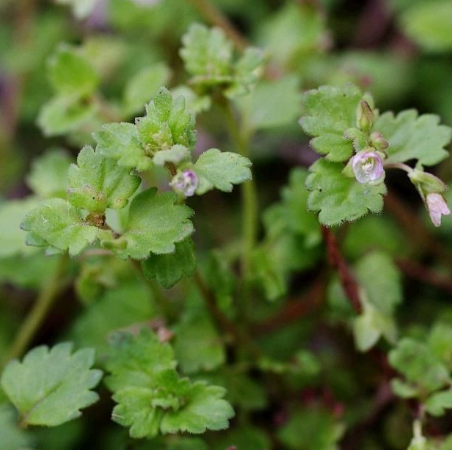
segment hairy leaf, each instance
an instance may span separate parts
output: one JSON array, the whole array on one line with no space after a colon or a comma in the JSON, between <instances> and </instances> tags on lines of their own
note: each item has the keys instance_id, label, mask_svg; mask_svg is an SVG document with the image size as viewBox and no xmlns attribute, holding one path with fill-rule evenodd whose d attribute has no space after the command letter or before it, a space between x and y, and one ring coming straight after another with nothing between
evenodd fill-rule
<instances>
[{"instance_id":1,"label":"hairy leaf","mask_svg":"<svg viewBox=\"0 0 452 450\"><path fill-rule=\"evenodd\" d=\"M319 153L326 156L328 160L336 162L349 160L353 153L353 146L351 141L347 140L344 136L344 132L348 129L356 126L356 113L358 105L362 97L361 91L356 87L352 85L341 87L323 86L318 89L306 92L303 96L303 103L304 111L300 123L304 131L309 135L315 137L311 141L311 146Z\"/></svg>"},{"instance_id":2,"label":"hairy leaf","mask_svg":"<svg viewBox=\"0 0 452 450\"><path fill-rule=\"evenodd\" d=\"M106 240L102 242L103 246L110 249L122 258L146 259L153 253L159 255L173 253L176 249L175 244L183 240L193 233L194 229L190 219L193 214L192 210L186 206L177 204L177 195L171 192L166 192L157 195L157 189L148 189L135 197L131 202L127 227L123 235L116 240Z\"/></svg>"},{"instance_id":3,"label":"hairy leaf","mask_svg":"<svg viewBox=\"0 0 452 450\"><path fill-rule=\"evenodd\" d=\"M386 192L386 188L384 184L373 186L358 183L354 178L348 178L342 174L343 165L338 163L329 162L321 158L309 168L311 172L306 181L306 187L310 192L308 202L308 208L313 211L319 212L319 221L323 224L329 226L339 225L345 221L353 221L363 216L369 212L379 213L383 207L383 196Z\"/></svg>"},{"instance_id":4,"label":"hairy leaf","mask_svg":"<svg viewBox=\"0 0 452 450\"><path fill-rule=\"evenodd\" d=\"M103 126L100 131L92 134L97 143L96 151L100 152L100 154L106 157L111 158L117 161L118 165L130 168L135 168L139 171L143 171L149 169L152 163L150 155L148 155L140 140L138 131L135 125L128 123L111 123Z\"/></svg>"},{"instance_id":5,"label":"hairy leaf","mask_svg":"<svg viewBox=\"0 0 452 450\"><path fill-rule=\"evenodd\" d=\"M117 209L123 209L128 203L129 199L135 192L138 188L141 182L140 177L130 174L130 168L125 168L117 165L115 160L103 156L99 153L94 151L92 147L86 146L80 152L77 159L77 165L73 164L70 167L68 173L68 199L70 203L76 207L99 213L104 212L106 208Z\"/></svg>"},{"instance_id":6,"label":"hairy leaf","mask_svg":"<svg viewBox=\"0 0 452 450\"><path fill-rule=\"evenodd\" d=\"M196 192L200 195L214 188L218 189L225 192L231 192L234 184L239 184L244 182L250 180L252 176L250 171L251 163L247 158L237 154L229 152L222 152L217 149L210 149L203 153L198 159L194 167L194 169L199 179L199 184Z\"/></svg>"},{"instance_id":7,"label":"hairy leaf","mask_svg":"<svg viewBox=\"0 0 452 450\"><path fill-rule=\"evenodd\" d=\"M68 251L71 256L77 255L87 246L93 242L97 238L98 229L85 223L82 219L77 209L66 201L57 198L43 201L40 205L28 213L21 224L22 229L29 232L27 238L27 243L31 245L44 247L49 246L61 251Z\"/></svg>"}]
</instances>

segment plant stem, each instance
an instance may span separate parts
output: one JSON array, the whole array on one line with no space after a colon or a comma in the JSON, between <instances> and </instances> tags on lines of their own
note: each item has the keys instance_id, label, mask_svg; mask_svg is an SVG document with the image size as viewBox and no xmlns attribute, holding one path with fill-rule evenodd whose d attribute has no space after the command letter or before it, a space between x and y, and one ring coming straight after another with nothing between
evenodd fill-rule
<instances>
[{"instance_id":1,"label":"plant stem","mask_svg":"<svg viewBox=\"0 0 452 450\"><path fill-rule=\"evenodd\" d=\"M391 168L395 169L399 169L409 173L413 172L413 169L409 166L403 163L387 163L383 165L385 169L391 169Z\"/></svg>"},{"instance_id":2,"label":"plant stem","mask_svg":"<svg viewBox=\"0 0 452 450\"><path fill-rule=\"evenodd\" d=\"M247 41L223 13L207 0L189 0L192 5L207 22L222 29L225 33L234 43L239 50L244 50L248 45Z\"/></svg>"},{"instance_id":3,"label":"plant stem","mask_svg":"<svg viewBox=\"0 0 452 450\"><path fill-rule=\"evenodd\" d=\"M247 277L250 271L252 252L255 246L257 238L258 218L258 200L255 182L252 178L251 180L246 182L241 186L242 208L242 228L243 246L241 262L242 274L243 278ZM231 103L229 101L222 110L224 110L229 131L239 154L248 158L249 156L250 133L245 123L242 127L238 126Z\"/></svg>"},{"instance_id":4,"label":"plant stem","mask_svg":"<svg viewBox=\"0 0 452 450\"><path fill-rule=\"evenodd\" d=\"M67 255L63 255L60 259L52 276L45 284L35 302L33 307L16 336L14 341L8 351L5 358L2 362L2 368L11 359L19 358L27 348L42 324L58 295L66 284L63 276L67 268L69 259Z\"/></svg>"}]
</instances>

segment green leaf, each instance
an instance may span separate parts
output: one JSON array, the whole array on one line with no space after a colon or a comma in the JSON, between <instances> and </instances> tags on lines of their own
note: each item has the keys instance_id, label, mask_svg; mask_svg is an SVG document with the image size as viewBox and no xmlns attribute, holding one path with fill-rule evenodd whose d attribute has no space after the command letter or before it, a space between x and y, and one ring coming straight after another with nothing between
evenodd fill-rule
<instances>
[{"instance_id":1,"label":"green leaf","mask_svg":"<svg viewBox=\"0 0 452 450\"><path fill-rule=\"evenodd\" d=\"M425 403L425 408L428 413L434 416L440 416L444 415L446 409L452 409L452 389L448 389L448 390L435 393L429 397Z\"/></svg>"},{"instance_id":2,"label":"green leaf","mask_svg":"<svg viewBox=\"0 0 452 450\"><path fill-rule=\"evenodd\" d=\"M110 342L110 350L105 366L110 375L105 379L108 388L113 392L117 392L128 387L139 387L143 388L154 385L156 374L160 372L164 372L175 368L176 364L173 351L169 344L160 342L155 334L148 329L142 328L139 334L134 336L129 333L118 332L113 335Z\"/></svg>"},{"instance_id":3,"label":"green leaf","mask_svg":"<svg viewBox=\"0 0 452 450\"><path fill-rule=\"evenodd\" d=\"M306 187L310 192L308 202L308 208L312 211L319 212L319 221L323 224L329 226L339 225L345 221L352 221L360 218L369 212L377 213L381 212L383 205L383 196L386 192L386 188L384 184L373 186L358 183L354 178L348 178L342 174L343 164L329 162L324 159L319 159L310 168L311 173L306 180Z\"/></svg>"},{"instance_id":4,"label":"green leaf","mask_svg":"<svg viewBox=\"0 0 452 450\"><path fill-rule=\"evenodd\" d=\"M182 38L183 46L180 52L181 57L185 64L185 68L190 75L194 76L194 82L208 85L222 83L231 79L231 72L233 45L226 37L225 33L219 28L212 28L210 29L203 25L197 24L193 24L188 31Z\"/></svg>"},{"instance_id":5,"label":"green leaf","mask_svg":"<svg viewBox=\"0 0 452 450\"><path fill-rule=\"evenodd\" d=\"M37 121L44 134L49 137L66 134L71 131L79 129L83 125L89 123L95 116L96 109L93 103L85 102L77 96L57 96L52 99L43 105L39 113Z\"/></svg>"},{"instance_id":6,"label":"green leaf","mask_svg":"<svg viewBox=\"0 0 452 450\"><path fill-rule=\"evenodd\" d=\"M202 312L187 314L177 327L174 345L175 354L183 372L189 374L204 371L211 371L224 364L226 356L223 344L213 322L207 314Z\"/></svg>"},{"instance_id":7,"label":"green leaf","mask_svg":"<svg viewBox=\"0 0 452 450\"><path fill-rule=\"evenodd\" d=\"M51 150L33 161L31 171L26 180L29 187L33 190L35 194L42 198L48 198L57 197L66 198L67 176L67 171L72 159L66 152L57 150Z\"/></svg>"},{"instance_id":8,"label":"green leaf","mask_svg":"<svg viewBox=\"0 0 452 450\"><path fill-rule=\"evenodd\" d=\"M430 331L428 339L428 346L434 355L447 365L448 369L452 371L452 349L451 345L452 339L452 327L448 324L439 322L435 324L432 330Z\"/></svg>"},{"instance_id":9,"label":"green leaf","mask_svg":"<svg viewBox=\"0 0 452 450\"><path fill-rule=\"evenodd\" d=\"M154 164L159 166L163 166L169 162L178 165L183 161L189 159L190 155L190 151L185 147L181 145L175 145L170 149L166 150L162 150L156 153L153 159Z\"/></svg>"},{"instance_id":10,"label":"green leaf","mask_svg":"<svg viewBox=\"0 0 452 450\"><path fill-rule=\"evenodd\" d=\"M118 334L114 340L111 354L106 365L112 375L106 379L108 387L115 393L113 397L118 404L113 411L112 419L124 426L130 427L130 435L135 438L154 437L158 432L171 433L187 431L191 433L201 433L208 429L216 430L227 428L229 419L234 413L229 403L222 399L225 393L225 389L214 386L208 386L201 382L192 384L187 378L180 378L174 368L176 363L170 346L159 342L156 336L147 329L143 329L138 336Z\"/></svg>"},{"instance_id":11,"label":"green leaf","mask_svg":"<svg viewBox=\"0 0 452 450\"><path fill-rule=\"evenodd\" d=\"M207 430L220 430L227 429L229 425L229 419L234 416L234 411L228 402L223 399L226 392L225 389L217 386L209 386L201 382L197 382L192 385L187 397L185 405L181 409L174 411L169 411L164 417L161 424L161 432L166 433L187 432L195 434L203 433Z\"/></svg>"},{"instance_id":12,"label":"green leaf","mask_svg":"<svg viewBox=\"0 0 452 450\"><path fill-rule=\"evenodd\" d=\"M13 410L8 404L0 404L0 428L1 432L0 439L0 445L2 450L18 450L30 448L31 442L31 437L16 425L15 420L16 418Z\"/></svg>"},{"instance_id":13,"label":"green leaf","mask_svg":"<svg viewBox=\"0 0 452 450\"><path fill-rule=\"evenodd\" d=\"M159 255L164 254L174 253L176 249L175 244L182 241L193 233L194 229L190 219L193 214L192 210L186 206L177 204L178 196L171 192L165 192L157 195L157 189L149 189L135 196L130 205L128 224L122 236L114 241L102 241L103 246L110 249L122 258L145 259L152 253Z\"/></svg>"},{"instance_id":14,"label":"green leaf","mask_svg":"<svg viewBox=\"0 0 452 450\"><path fill-rule=\"evenodd\" d=\"M250 168L252 164L248 159L235 153L227 152L222 152L217 149L211 149L201 154L196 163L194 169L199 179L199 184L196 193L200 195L214 188L218 189L225 192L231 192L234 184L239 184L244 182L250 180L252 176Z\"/></svg>"},{"instance_id":15,"label":"green leaf","mask_svg":"<svg viewBox=\"0 0 452 450\"><path fill-rule=\"evenodd\" d=\"M439 1L425 2L414 5L401 15L401 24L406 34L415 42L426 50L433 52L446 52L452 50L452 36L450 32L450 17L452 17L452 4L447 0Z\"/></svg>"},{"instance_id":16,"label":"green leaf","mask_svg":"<svg viewBox=\"0 0 452 450\"><path fill-rule=\"evenodd\" d=\"M299 81L297 76L286 76L276 80L260 82L253 91L250 96L240 100L241 107L247 111L249 126L253 129L269 129L288 125L295 122L299 116L301 111L301 93L299 89Z\"/></svg>"},{"instance_id":17,"label":"green leaf","mask_svg":"<svg viewBox=\"0 0 452 450\"><path fill-rule=\"evenodd\" d=\"M49 61L48 73L49 79L53 87L59 94L64 96L71 95L85 96L91 94L97 87L99 83L99 79L95 70L87 60L74 48L62 44L52 56Z\"/></svg>"},{"instance_id":18,"label":"green leaf","mask_svg":"<svg viewBox=\"0 0 452 450\"><path fill-rule=\"evenodd\" d=\"M163 255L151 254L149 258L142 262L142 269L145 276L149 279L156 279L161 286L167 289L171 288L180 281L183 276L192 277L196 270L196 260L193 241L190 239L186 239L179 243L175 244L175 252Z\"/></svg>"},{"instance_id":19,"label":"green leaf","mask_svg":"<svg viewBox=\"0 0 452 450\"><path fill-rule=\"evenodd\" d=\"M222 450L234 448L248 450L256 450L271 449L271 443L269 438L265 432L256 427L248 425L249 426L241 426L238 428L231 429L225 436L219 436L218 440L213 444L216 444L214 448L216 450Z\"/></svg>"},{"instance_id":20,"label":"green leaf","mask_svg":"<svg viewBox=\"0 0 452 450\"><path fill-rule=\"evenodd\" d=\"M124 105L129 114L138 112L144 109L144 105L150 101L160 87L168 82L170 75L170 69L164 64L160 63L152 66L143 68L127 82L124 92Z\"/></svg>"},{"instance_id":21,"label":"green leaf","mask_svg":"<svg viewBox=\"0 0 452 450\"><path fill-rule=\"evenodd\" d=\"M445 148L450 141L452 134L452 129L444 125L438 125L440 120L438 116L431 114L426 114L419 116L416 110L408 110L400 113L396 116L391 112L385 113L378 118L373 129L379 131L389 143L387 151L388 155L387 162L405 162L414 159L418 160L420 164L429 166L434 165L445 159L449 153Z\"/></svg>"},{"instance_id":22,"label":"green leaf","mask_svg":"<svg viewBox=\"0 0 452 450\"><path fill-rule=\"evenodd\" d=\"M186 110L185 101L184 97L178 97L174 99L169 91L165 88L161 88L146 107L147 116L136 119L136 124L140 138L147 151L152 154L160 150L167 150L177 144L184 146L191 150L194 146L196 141L195 119L194 115Z\"/></svg>"},{"instance_id":23,"label":"green leaf","mask_svg":"<svg viewBox=\"0 0 452 450\"><path fill-rule=\"evenodd\" d=\"M235 63L234 70L234 79L231 86L227 89L225 93L228 97L233 98L245 95L252 90L262 75L264 58L263 52L257 48L249 47L244 52L241 58Z\"/></svg>"},{"instance_id":24,"label":"green leaf","mask_svg":"<svg viewBox=\"0 0 452 450\"><path fill-rule=\"evenodd\" d=\"M362 98L362 93L356 86L348 85L343 87L323 86L318 89L306 92L303 96L303 103L304 111L300 123L304 131L309 135L314 137L310 143L314 150L323 155L330 161L339 162L348 160L353 155L353 146L351 141L347 140L344 136L344 132L348 129L356 126L356 111L359 103Z\"/></svg>"},{"instance_id":25,"label":"green leaf","mask_svg":"<svg viewBox=\"0 0 452 450\"><path fill-rule=\"evenodd\" d=\"M55 346L51 349L45 346L36 347L26 354L22 363L16 360L9 363L2 374L1 385L8 397L21 414L21 424L28 425L56 426L81 416L80 410L98 401L98 395L91 390L98 384L102 376L102 371L91 369L95 356L93 349L83 349L71 354L73 344L63 343Z\"/></svg>"},{"instance_id":26,"label":"green leaf","mask_svg":"<svg viewBox=\"0 0 452 450\"><path fill-rule=\"evenodd\" d=\"M125 168L117 165L115 160L103 156L99 153L94 151L93 147L87 146L80 151L77 160L77 165L73 164L70 167L68 173L68 201L76 207L88 210L92 212L103 213L106 208L117 209L121 209L128 205L129 199L135 192L138 188L141 182L140 177L130 174L130 168Z\"/></svg>"},{"instance_id":27,"label":"green leaf","mask_svg":"<svg viewBox=\"0 0 452 450\"><path fill-rule=\"evenodd\" d=\"M402 374L409 383L413 384L428 393L436 390L448 384L450 380L447 368L444 365L430 350L426 345L409 338L406 338L399 341L398 346L389 352L389 361L392 367Z\"/></svg>"},{"instance_id":28,"label":"green leaf","mask_svg":"<svg viewBox=\"0 0 452 450\"><path fill-rule=\"evenodd\" d=\"M38 200L35 198L27 198L29 199L11 201L0 204L0 229L2 230L0 234L0 258L4 258L19 255L28 255L36 250L25 245L25 233L21 230L20 225L27 213L39 204Z\"/></svg>"},{"instance_id":29,"label":"green leaf","mask_svg":"<svg viewBox=\"0 0 452 450\"><path fill-rule=\"evenodd\" d=\"M96 151L100 152L100 154L106 157L111 158L117 161L118 165L130 168L135 168L139 171L143 171L149 169L152 163L150 154L149 156L141 143L139 134L135 125L128 123L111 123L103 126L100 131L92 134L97 144Z\"/></svg>"},{"instance_id":30,"label":"green leaf","mask_svg":"<svg viewBox=\"0 0 452 450\"><path fill-rule=\"evenodd\" d=\"M44 201L37 207L28 213L21 224L22 229L29 232L27 236L27 244L37 246L50 246L61 251L68 251L71 256L79 254L85 247L94 242L97 236L98 229L85 223L82 219L77 209L67 202L61 199L50 199Z\"/></svg>"}]
</instances>

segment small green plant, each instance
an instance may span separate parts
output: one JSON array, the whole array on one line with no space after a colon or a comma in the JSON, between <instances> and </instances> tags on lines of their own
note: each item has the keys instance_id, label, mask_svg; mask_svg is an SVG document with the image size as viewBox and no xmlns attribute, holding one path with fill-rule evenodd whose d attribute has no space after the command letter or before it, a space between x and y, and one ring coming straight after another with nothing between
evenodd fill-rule
<instances>
[{"instance_id":1,"label":"small green plant","mask_svg":"<svg viewBox=\"0 0 452 450\"><path fill-rule=\"evenodd\" d=\"M355 38L345 33L355 21L338 9L346 0L276 4L265 0L245 3L173 0L57 0L54 5L0 0L0 7L21 25L15 34L2 15L0 83L0 156L2 165L0 215L0 450L75 450L81 448L124 450L333 450L337 449L446 450L452 447L452 337L451 282L450 161L452 86L441 73L450 66L451 39L444 19L450 11L449 1L387 1L395 30L416 45L417 56L377 52L342 50L343 43L367 42L358 25ZM225 8L258 45L253 46L221 9ZM369 21L364 8L360 24Z\"/></svg>"}]
</instances>

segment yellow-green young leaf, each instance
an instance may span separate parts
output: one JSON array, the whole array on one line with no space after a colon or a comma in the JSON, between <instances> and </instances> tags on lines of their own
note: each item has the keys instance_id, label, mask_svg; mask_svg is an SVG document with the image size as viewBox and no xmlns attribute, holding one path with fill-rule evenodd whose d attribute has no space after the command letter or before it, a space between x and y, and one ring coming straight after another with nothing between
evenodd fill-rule
<instances>
[{"instance_id":1,"label":"yellow-green young leaf","mask_svg":"<svg viewBox=\"0 0 452 450\"><path fill-rule=\"evenodd\" d=\"M103 213L107 208L116 209L123 209L128 203L129 199L135 192L138 188L141 182L140 177L130 174L131 169L118 166L115 160L102 156L99 152L95 152L92 147L86 146L80 152L77 159L77 164L72 164L69 169L68 174L68 201L73 205L79 208L98 213Z\"/></svg>"},{"instance_id":2,"label":"yellow-green young leaf","mask_svg":"<svg viewBox=\"0 0 452 450\"><path fill-rule=\"evenodd\" d=\"M195 119L194 115L186 110L185 101L184 97L178 97L173 99L172 95L166 88L162 87L146 107L146 116L137 119L136 124L140 138L147 151L152 154L161 150L167 150L178 144L193 150L196 141Z\"/></svg>"},{"instance_id":3,"label":"yellow-green young leaf","mask_svg":"<svg viewBox=\"0 0 452 450\"><path fill-rule=\"evenodd\" d=\"M73 206L64 200L60 199L50 199L44 201L38 206L27 214L21 224L22 229L29 232L27 236L27 243L30 245L44 247L49 246L61 251L68 251L71 256L77 255L87 246L93 242L97 238L98 229L85 223L82 219L78 210Z\"/></svg>"},{"instance_id":4,"label":"yellow-green young leaf","mask_svg":"<svg viewBox=\"0 0 452 450\"><path fill-rule=\"evenodd\" d=\"M56 91L61 95L77 95L82 96L91 94L96 89L99 82L99 78L95 70L88 61L74 48L64 45L59 47L49 60L48 72L49 80Z\"/></svg>"},{"instance_id":5,"label":"yellow-green young leaf","mask_svg":"<svg viewBox=\"0 0 452 450\"><path fill-rule=\"evenodd\" d=\"M168 162L178 165L183 161L190 159L190 151L185 147L181 145L175 145L170 149L166 150L162 150L156 153L153 159L154 164L160 166L164 166Z\"/></svg>"},{"instance_id":6,"label":"yellow-green young leaf","mask_svg":"<svg viewBox=\"0 0 452 450\"><path fill-rule=\"evenodd\" d=\"M92 134L97 144L96 151L100 152L101 155L116 160L118 165L130 168L135 168L139 171L143 171L149 169L153 163L150 155L148 155L140 140L138 131L135 125L128 123L113 123L105 125L97 132Z\"/></svg>"},{"instance_id":7,"label":"yellow-green young leaf","mask_svg":"<svg viewBox=\"0 0 452 450\"><path fill-rule=\"evenodd\" d=\"M172 434L179 431L187 431L191 433L201 433L209 429L214 430L228 428L228 419L235 415L229 403L222 399L225 393L225 389L214 386L208 386L201 382L192 384L188 378L180 378L174 368L176 363L170 346L159 342L157 337L148 329L142 329L138 337L128 334L118 333L112 342L112 350L106 364L107 370L112 374L107 379L107 385L114 393L113 399L118 403L112 414L113 420L124 426L130 427L129 433L133 438L154 437L160 432Z\"/></svg>"},{"instance_id":8,"label":"yellow-green young leaf","mask_svg":"<svg viewBox=\"0 0 452 450\"><path fill-rule=\"evenodd\" d=\"M45 103L40 110L37 122L43 133L47 136L55 136L65 134L70 131L78 129L82 125L93 119L96 111L93 103L85 102L80 97L71 95L65 96L57 96Z\"/></svg>"},{"instance_id":9,"label":"yellow-green young leaf","mask_svg":"<svg viewBox=\"0 0 452 450\"><path fill-rule=\"evenodd\" d=\"M306 180L306 187L310 192L308 200L308 208L312 211L319 212L319 221L323 224L329 226L339 225L345 221L353 221L363 216L369 212L379 213L383 207L383 196L386 192L386 188L384 184L373 186L358 183L354 178L348 178L342 174L343 164L337 163L329 162L324 159L318 159L310 168L311 173Z\"/></svg>"},{"instance_id":10,"label":"yellow-green young leaf","mask_svg":"<svg viewBox=\"0 0 452 450\"><path fill-rule=\"evenodd\" d=\"M121 258L147 259L151 253L158 254L166 254L175 252L175 244L182 241L193 233L194 228L190 219L194 212L189 207L177 204L178 196L171 192L165 192L157 195L157 189L149 189L137 195L131 202L127 227L121 237L115 240L106 240L101 242L103 246L110 249Z\"/></svg>"},{"instance_id":11,"label":"yellow-green young leaf","mask_svg":"<svg viewBox=\"0 0 452 450\"><path fill-rule=\"evenodd\" d=\"M30 174L27 177L27 185L33 190L35 194L42 198L48 198L57 197L66 198L67 176L67 171L73 159L65 152L60 150L50 150L33 162Z\"/></svg>"},{"instance_id":12,"label":"yellow-green young leaf","mask_svg":"<svg viewBox=\"0 0 452 450\"><path fill-rule=\"evenodd\" d=\"M51 350L45 346L36 347L25 356L22 362L16 360L9 363L2 374L1 385L7 396L21 414L21 424L27 425L56 426L79 417L82 409L98 401L98 395L91 390L98 384L102 376L102 371L91 369L95 358L94 349L83 349L71 354L72 348L72 343L56 344Z\"/></svg>"},{"instance_id":13,"label":"yellow-green young leaf","mask_svg":"<svg viewBox=\"0 0 452 450\"><path fill-rule=\"evenodd\" d=\"M199 196L214 188L218 189L225 192L231 192L234 184L239 184L244 182L250 180L252 176L250 168L252 164L249 159L235 153L227 152L222 152L217 149L210 149L203 153L198 159L194 166L194 170L198 176L199 182L196 192Z\"/></svg>"},{"instance_id":14,"label":"yellow-green young leaf","mask_svg":"<svg viewBox=\"0 0 452 450\"><path fill-rule=\"evenodd\" d=\"M5 403L6 404L0 404L0 448L3 450L18 450L31 448L31 436L21 429L16 424L16 415L11 406Z\"/></svg>"},{"instance_id":15,"label":"yellow-green young leaf","mask_svg":"<svg viewBox=\"0 0 452 450\"><path fill-rule=\"evenodd\" d=\"M127 82L124 93L124 106L129 114L140 112L144 109L144 105L150 101L160 87L167 84L170 77L170 70L165 64L159 63L141 70L136 74Z\"/></svg>"},{"instance_id":16,"label":"yellow-green young leaf","mask_svg":"<svg viewBox=\"0 0 452 450\"><path fill-rule=\"evenodd\" d=\"M452 34L450 31L450 19L452 16L452 3L448 0L436 1L422 2L407 9L401 16L401 25L407 35L414 41L426 50L433 52L446 52L452 50Z\"/></svg>"},{"instance_id":17,"label":"yellow-green young leaf","mask_svg":"<svg viewBox=\"0 0 452 450\"><path fill-rule=\"evenodd\" d=\"M185 64L185 68L190 75L194 76L194 81L203 84L212 85L231 81L233 49L233 44L226 37L225 33L219 28L207 28L205 25L193 24L182 39L183 46L180 52L181 57Z\"/></svg>"},{"instance_id":18,"label":"yellow-green young leaf","mask_svg":"<svg viewBox=\"0 0 452 450\"><path fill-rule=\"evenodd\" d=\"M144 275L149 279L155 279L164 288L169 289L179 282L183 276L192 277L196 270L196 259L193 242L190 238L175 244L175 252L163 255L151 254L149 258L142 262L142 267Z\"/></svg>"},{"instance_id":19,"label":"yellow-green young leaf","mask_svg":"<svg viewBox=\"0 0 452 450\"><path fill-rule=\"evenodd\" d=\"M356 113L358 105L362 97L361 91L356 86L348 85L343 87L323 86L318 89L306 92L303 96L303 113L300 123L304 131L309 135L315 137L311 141L311 146L319 153L326 156L328 160L337 162L349 160L353 153L353 147L352 142L344 137L344 132L348 129L356 126Z\"/></svg>"},{"instance_id":20,"label":"yellow-green young leaf","mask_svg":"<svg viewBox=\"0 0 452 450\"><path fill-rule=\"evenodd\" d=\"M432 114L426 114L419 116L416 110L409 110L399 113L396 117L391 111L380 116L374 125L373 129L380 132L389 143L387 150L388 155L387 162L405 162L411 160L417 160L423 165L434 165L445 159L449 153L445 148L450 141L452 134L452 129L444 125L439 125L439 117Z\"/></svg>"}]
</instances>

